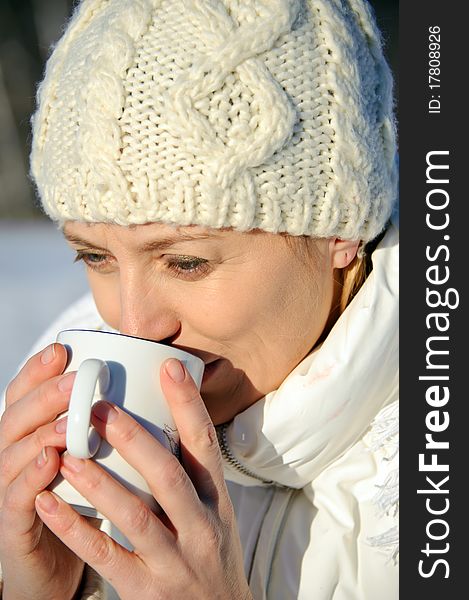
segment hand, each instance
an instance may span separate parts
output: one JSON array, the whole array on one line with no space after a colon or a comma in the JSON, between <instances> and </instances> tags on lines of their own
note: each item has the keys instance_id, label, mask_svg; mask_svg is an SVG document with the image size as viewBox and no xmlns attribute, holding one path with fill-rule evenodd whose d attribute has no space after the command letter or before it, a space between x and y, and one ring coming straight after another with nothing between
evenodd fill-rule
<instances>
[{"instance_id":1,"label":"hand","mask_svg":"<svg viewBox=\"0 0 469 600\"><path fill-rule=\"evenodd\" d=\"M72 598L81 580L84 563L56 538L43 524L36 512L35 501L37 494L48 486L57 474L60 465L59 452L65 449L64 421L57 427L56 417L67 408L74 375L61 376L66 364L67 356L66 349L61 344L54 344L30 359L9 386L6 395L6 408L0 422L0 561L3 573L3 598L46 600Z\"/></svg>"},{"instance_id":2,"label":"hand","mask_svg":"<svg viewBox=\"0 0 469 600\"><path fill-rule=\"evenodd\" d=\"M132 553L101 532L92 528L86 520L54 494L47 492L38 497L36 506L42 520L70 549L113 585L122 600L171 600L190 599L248 600L251 596L243 570L242 552L232 507L224 480L220 453L214 427L193 380L179 361L170 358L161 368L161 384L180 434L183 465L149 433L124 411L106 402L95 404L92 424L126 461L142 474L164 513L156 516L144 502L121 485L94 461L63 456L62 475L127 537L135 549Z\"/></svg>"}]
</instances>

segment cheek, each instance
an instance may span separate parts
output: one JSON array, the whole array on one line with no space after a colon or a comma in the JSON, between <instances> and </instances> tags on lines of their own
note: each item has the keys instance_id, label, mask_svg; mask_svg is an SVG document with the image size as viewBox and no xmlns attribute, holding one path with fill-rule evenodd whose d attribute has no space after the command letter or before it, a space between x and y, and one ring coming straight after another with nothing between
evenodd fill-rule
<instances>
[{"instance_id":1,"label":"cheek","mask_svg":"<svg viewBox=\"0 0 469 600\"><path fill-rule=\"evenodd\" d=\"M199 296L197 292L191 299L192 322L204 336L236 350L252 356L260 347L263 354L274 355L291 351L296 357L310 342L314 343L321 333L329 313L332 296L332 275L326 272L316 273L297 265L287 264L262 274L258 272L233 281L224 281ZM280 342L283 349L279 349Z\"/></svg>"},{"instance_id":2,"label":"cheek","mask_svg":"<svg viewBox=\"0 0 469 600\"><path fill-rule=\"evenodd\" d=\"M249 285L234 284L230 283L229 285L218 285L208 290L195 290L190 296L190 302L184 301L181 306L181 312L186 318L192 329L198 330L203 336L225 345L232 343L245 335L247 330L251 327L262 310L263 299L257 294L252 294Z\"/></svg>"}]
</instances>

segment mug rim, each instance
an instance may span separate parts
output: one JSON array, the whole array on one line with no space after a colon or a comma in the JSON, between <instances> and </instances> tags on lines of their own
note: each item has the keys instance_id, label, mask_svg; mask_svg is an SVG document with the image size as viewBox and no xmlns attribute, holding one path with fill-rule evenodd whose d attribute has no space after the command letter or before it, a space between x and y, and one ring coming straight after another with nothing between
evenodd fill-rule
<instances>
[{"instance_id":1,"label":"mug rim","mask_svg":"<svg viewBox=\"0 0 469 600\"><path fill-rule=\"evenodd\" d=\"M153 340L147 338L143 338L138 336L134 336L113 331L107 331L94 329L72 328L68 328L59 331L56 336L56 340L58 340L60 334L65 333L72 333L103 334L112 335L121 338L129 338L138 342L142 342L149 345L155 345L166 348L170 351L176 351L186 356L199 361L205 365L204 361L199 357L193 354L188 351Z\"/></svg>"}]
</instances>

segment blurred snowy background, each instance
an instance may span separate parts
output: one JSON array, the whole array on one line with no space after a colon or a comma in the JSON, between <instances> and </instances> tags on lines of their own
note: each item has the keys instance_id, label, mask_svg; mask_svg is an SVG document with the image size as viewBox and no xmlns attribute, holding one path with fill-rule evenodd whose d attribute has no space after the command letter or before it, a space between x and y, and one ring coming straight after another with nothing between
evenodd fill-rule
<instances>
[{"instance_id":1,"label":"blurred snowy background","mask_svg":"<svg viewBox=\"0 0 469 600\"><path fill-rule=\"evenodd\" d=\"M55 317L72 302L83 294L87 288L86 276L82 264L73 264L74 253L69 247L56 227L47 221L14 221L0 220L0 394L6 386L21 361L32 345Z\"/></svg>"},{"instance_id":2,"label":"blurred snowy background","mask_svg":"<svg viewBox=\"0 0 469 600\"><path fill-rule=\"evenodd\" d=\"M30 137L29 119L34 107L34 99L37 82L41 79L44 66L52 44L58 39L77 0L0 0L0 392L4 388L26 353L51 320L86 290L86 280L82 265L73 265L73 255L55 227L44 218L38 208L33 188L28 178ZM386 51L392 67L396 69L397 53L398 0L371 0L386 44Z\"/></svg>"}]
</instances>

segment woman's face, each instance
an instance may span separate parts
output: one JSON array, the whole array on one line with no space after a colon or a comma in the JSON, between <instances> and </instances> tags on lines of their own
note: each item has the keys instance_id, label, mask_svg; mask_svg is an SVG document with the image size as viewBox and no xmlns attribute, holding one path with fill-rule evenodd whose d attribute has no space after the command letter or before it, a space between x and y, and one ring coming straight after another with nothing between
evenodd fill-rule
<instances>
[{"instance_id":1,"label":"woman's face","mask_svg":"<svg viewBox=\"0 0 469 600\"><path fill-rule=\"evenodd\" d=\"M306 261L289 247L282 236L263 232L242 233L231 230L216 230L197 226L175 227L158 223L128 227L115 225L68 222L63 230L71 245L86 263L90 285L99 311L105 322L122 333L170 344L199 356L207 364L200 392L215 424L228 421L267 393L274 390L313 347L323 331L331 311L334 291L334 253L331 239L318 240L318 260Z\"/></svg>"}]
</instances>

